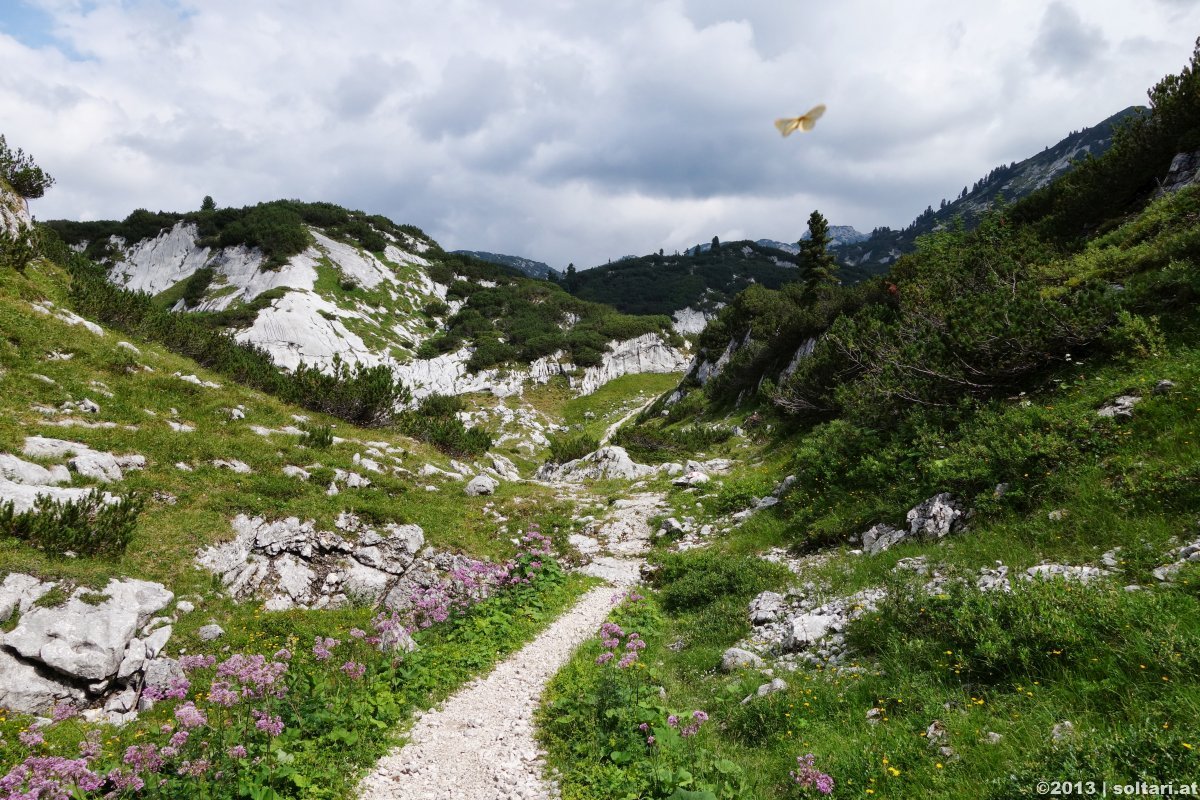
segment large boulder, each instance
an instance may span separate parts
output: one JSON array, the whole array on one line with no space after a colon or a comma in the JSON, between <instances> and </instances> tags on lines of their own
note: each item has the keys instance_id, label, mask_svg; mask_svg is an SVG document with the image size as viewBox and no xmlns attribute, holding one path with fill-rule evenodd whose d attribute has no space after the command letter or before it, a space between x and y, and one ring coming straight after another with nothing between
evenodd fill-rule
<instances>
[{"instance_id":1,"label":"large boulder","mask_svg":"<svg viewBox=\"0 0 1200 800\"><path fill-rule=\"evenodd\" d=\"M473 478L465 485L465 491L467 495L472 496L491 495L499 486L499 481L484 473Z\"/></svg>"},{"instance_id":2,"label":"large boulder","mask_svg":"<svg viewBox=\"0 0 1200 800\"><path fill-rule=\"evenodd\" d=\"M58 465L48 468L23 460L13 455L0 453L0 477L17 484L32 486L44 486L70 482L70 473L65 467Z\"/></svg>"},{"instance_id":3,"label":"large boulder","mask_svg":"<svg viewBox=\"0 0 1200 800\"><path fill-rule=\"evenodd\" d=\"M138 630L154 613L168 607L174 595L160 584L137 580L112 580L104 590L105 599L96 606L81 599L85 592L78 589L64 605L52 608L35 607L23 614L16 628L0 637L0 642L25 659L38 662L74 679L94 683L104 682L116 676L128 646Z\"/></svg>"},{"instance_id":4,"label":"large boulder","mask_svg":"<svg viewBox=\"0 0 1200 800\"><path fill-rule=\"evenodd\" d=\"M740 648L732 647L724 652L721 663L721 671L728 673L741 669L762 669L765 665L761 657L749 651Z\"/></svg>"},{"instance_id":5,"label":"large boulder","mask_svg":"<svg viewBox=\"0 0 1200 800\"><path fill-rule=\"evenodd\" d=\"M657 468L634 462L625 449L614 445L609 445L598 449L592 453L562 465L545 465L538 470L537 477L542 480L563 481L599 480L609 478L626 479L631 480L649 477L657 473Z\"/></svg>"},{"instance_id":6,"label":"large boulder","mask_svg":"<svg viewBox=\"0 0 1200 800\"><path fill-rule=\"evenodd\" d=\"M48 670L17 658L4 649L0 647L0 707L27 714L43 713L57 703L66 701L76 705L85 699L84 691L57 678Z\"/></svg>"}]
</instances>

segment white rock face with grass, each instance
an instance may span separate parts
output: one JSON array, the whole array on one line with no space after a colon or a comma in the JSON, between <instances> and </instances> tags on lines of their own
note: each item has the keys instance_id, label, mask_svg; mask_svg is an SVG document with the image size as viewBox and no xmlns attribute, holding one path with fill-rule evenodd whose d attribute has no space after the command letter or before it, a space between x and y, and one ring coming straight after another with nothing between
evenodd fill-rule
<instances>
[{"instance_id":1,"label":"white rock face with grass","mask_svg":"<svg viewBox=\"0 0 1200 800\"><path fill-rule=\"evenodd\" d=\"M0 635L0 706L24 713L45 713L52 705L64 701L77 705L95 700L114 688L119 692L135 691L142 686L145 667L164 649L171 634L170 624L151 630L153 616L170 605L174 595L159 583L129 579L112 579L99 593L77 588L62 605L42 607L35 604L55 586L24 574L10 573L0 585L0 612L6 620L15 610L20 616L14 629ZM124 722L130 717L123 716L108 721Z\"/></svg>"},{"instance_id":2,"label":"white rock face with grass","mask_svg":"<svg viewBox=\"0 0 1200 800\"><path fill-rule=\"evenodd\" d=\"M226 543L202 549L196 556L197 565L218 575L229 593L237 600L262 599L268 611L294 608L340 608L357 601L394 608L406 608L414 589L429 586L451 570L469 565L469 558L440 552L424 545L424 533L418 525L388 524L375 529L348 512L338 519L339 532L319 531L311 520L303 522L294 517L272 521L240 515L233 520L235 538Z\"/></svg>"}]
</instances>

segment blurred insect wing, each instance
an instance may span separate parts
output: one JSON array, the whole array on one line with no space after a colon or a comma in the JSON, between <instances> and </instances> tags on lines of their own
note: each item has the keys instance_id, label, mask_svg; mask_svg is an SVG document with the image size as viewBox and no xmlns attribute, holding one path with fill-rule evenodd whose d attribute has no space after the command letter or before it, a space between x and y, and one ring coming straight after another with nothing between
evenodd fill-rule
<instances>
[{"instance_id":1,"label":"blurred insect wing","mask_svg":"<svg viewBox=\"0 0 1200 800\"><path fill-rule=\"evenodd\" d=\"M776 120L774 124L781 134L785 137L801 127L803 118L781 118Z\"/></svg>"},{"instance_id":2,"label":"blurred insect wing","mask_svg":"<svg viewBox=\"0 0 1200 800\"><path fill-rule=\"evenodd\" d=\"M827 107L823 104L818 104L802 116L794 118L783 118L775 120L775 125L782 135L786 137L796 130L807 132L813 129L816 121L824 114Z\"/></svg>"}]
</instances>

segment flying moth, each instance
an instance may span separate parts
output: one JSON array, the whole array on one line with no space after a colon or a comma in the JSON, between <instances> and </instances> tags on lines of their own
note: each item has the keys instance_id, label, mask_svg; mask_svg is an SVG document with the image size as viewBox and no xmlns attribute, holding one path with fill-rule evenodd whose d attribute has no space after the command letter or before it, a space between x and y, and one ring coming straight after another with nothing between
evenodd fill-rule
<instances>
[{"instance_id":1,"label":"flying moth","mask_svg":"<svg viewBox=\"0 0 1200 800\"><path fill-rule=\"evenodd\" d=\"M786 137L797 130L805 132L813 130L816 120L822 116L826 109L825 104L818 104L801 116L793 118L781 118L776 120L774 124L781 134Z\"/></svg>"}]
</instances>

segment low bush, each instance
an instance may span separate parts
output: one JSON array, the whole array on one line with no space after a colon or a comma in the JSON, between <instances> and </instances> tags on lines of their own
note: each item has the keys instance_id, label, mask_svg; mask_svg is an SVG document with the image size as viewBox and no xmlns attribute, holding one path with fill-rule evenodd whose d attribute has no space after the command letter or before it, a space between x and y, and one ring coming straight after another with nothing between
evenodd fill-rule
<instances>
[{"instance_id":1,"label":"low bush","mask_svg":"<svg viewBox=\"0 0 1200 800\"><path fill-rule=\"evenodd\" d=\"M776 588L790 575L784 567L753 556L735 556L710 550L697 550L664 555L659 568L653 575L654 585L661 588L660 600L664 610L671 612L701 608L715 601L733 598L749 598L763 591Z\"/></svg>"},{"instance_id":2,"label":"low bush","mask_svg":"<svg viewBox=\"0 0 1200 800\"><path fill-rule=\"evenodd\" d=\"M105 502L102 492L93 491L77 501L60 503L45 495L39 496L31 510L15 514L12 501L0 506L0 534L25 541L51 555L60 556L69 551L79 555L113 557L121 555L131 540L137 520L144 504L140 496L133 494L122 495L113 502Z\"/></svg>"},{"instance_id":3,"label":"low bush","mask_svg":"<svg viewBox=\"0 0 1200 800\"><path fill-rule=\"evenodd\" d=\"M549 436L549 449L546 463L561 464L578 459L598 449L600 439L584 432L576 433L556 433Z\"/></svg>"},{"instance_id":4,"label":"low bush","mask_svg":"<svg viewBox=\"0 0 1200 800\"><path fill-rule=\"evenodd\" d=\"M849 628L849 642L861 652L954 679L1000 683L1019 678L1051 678L1069 672L1076 678L1089 676L1099 681L1146 681L1148 668L1155 683L1163 673L1200 678L1200 602L1177 592L1127 592L1111 581L1087 585L1059 580L1013 581L1012 592L983 592L957 584L932 597L911 584L894 582L877 612L864 617Z\"/></svg>"},{"instance_id":5,"label":"low bush","mask_svg":"<svg viewBox=\"0 0 1200 800\"><path fill-rule=\"evenodd\" d=\"M319 425L304 423L300 426L303 433L300 438L300 442L303 446L320 449L325 449L329 447L333 444L333 434L331 425Z\"/></svg>"},{"instance_id":6,"label":"low bush","mask_svg":"<svg viewBox=\"0 0 1200 800\"><path fill-rule=\"evenodd\" d=\"M457 415L465 407L461 397L433 394L424 398L416 409L404 412L398 419L399 427L408 435L431 444L443 452L458 457L476 456L486 452L491 448L493 441L491 435L481 428L467 428Z\"/></svg>"}]
</instances>

